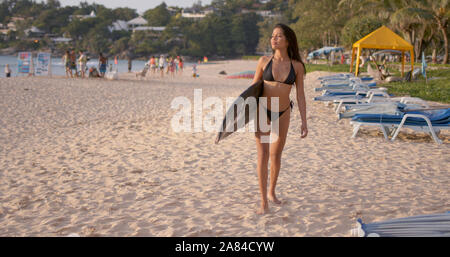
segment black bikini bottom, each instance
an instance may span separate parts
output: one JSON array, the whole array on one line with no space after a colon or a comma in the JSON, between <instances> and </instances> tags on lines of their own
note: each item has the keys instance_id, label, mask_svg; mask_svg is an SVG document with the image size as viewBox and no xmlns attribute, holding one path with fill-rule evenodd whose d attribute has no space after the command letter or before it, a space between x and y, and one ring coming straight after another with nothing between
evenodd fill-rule
<instances>
[{"instance_id":1,"label":"black bikini bottom","mask_svg":"<svg viewBox=\"0 0 450 257\"><path fill-rule=\"evenodd\" d=\"M293 104L294 104L292 100L290 102L290 106L284 110L280 112L278 112L278 114L277 118L281 117L283 113L287 111L289 109L291 109L292 112ZM271 119L272 111L271 111L264 107L266 109L268 120L271 121Z\"/></svg>"}]
</instances>

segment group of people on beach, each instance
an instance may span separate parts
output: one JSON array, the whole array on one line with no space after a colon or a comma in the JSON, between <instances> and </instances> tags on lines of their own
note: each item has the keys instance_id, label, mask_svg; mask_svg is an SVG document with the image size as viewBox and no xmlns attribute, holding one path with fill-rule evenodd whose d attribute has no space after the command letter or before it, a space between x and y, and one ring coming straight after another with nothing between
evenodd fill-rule
<instances>
[{"instance_id":1,"label":"group of people on beach","mask_svg":"<svg viewBox=\"0 0 450 257\"><path fill-rule=\"evenodd\" d=\"M78 59L75 53L75 50L70 50L72 51L67 50L62 58L64 65L66 73L66 77L78 77L85 78L87 74L86 71L89 71L88 76L91 77L104 77L106 70L108 59L104 57L102 53L99 53L98 64L98 70L94 67L88 68L87 63L89 59L84 52L80 49Z\"/></svg>"},{"instance_id":2,"label":"group of people on beach","mask_svg":"<svg viewBox=\"0 0 450 257\"><path fill-rule=\"evenodd\" d=\"M173 77L177 74L182 74L183 70L184 63L183 59L179 56L175 57L169 56L166 58L162 55L161 54L159 58L154 56L152 56L146 65L151 71L151 75L156 75L158 70L162 79L164 76L164 70L167 76L169 74Z\"/></svg>"},{"instance_id":3,"label":"group of people on beach","mask_svg":"<svg viewBox=\"0 0 450 257\"><path fill-rule=\"evenodd\" d=\"M79 52L79 56L77 57L74 50L67 50L65 54L62 58L65 68L67 78L79 77L84 78L86 77L86 71L89 71L88 76L91 77L104 77L107 69L108 59L101 53L99 53L98 62L98 69L94 67L87 68L87 62L89 59L81 49ZM173 77L177 74L181 75L184 67L184 60L179 56L174 57L170 56L166 58L163 54L158 57L152 56L145 65L144 69L140 72L142 76L146 76L146 72L150 70L152 75L156 75L158 71L162 79L164 77L164 73ZM130 60L129 59L128 71L131 72Z\"/></svg>"}]
</instances>

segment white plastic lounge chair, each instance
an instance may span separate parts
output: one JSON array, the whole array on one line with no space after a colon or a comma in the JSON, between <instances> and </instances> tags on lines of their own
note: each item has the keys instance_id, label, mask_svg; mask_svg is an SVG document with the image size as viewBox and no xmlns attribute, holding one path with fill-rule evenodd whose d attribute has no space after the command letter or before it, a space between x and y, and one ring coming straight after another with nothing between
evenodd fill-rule
<instances>
[{"instance_id":1,"label":"white plastic lounge chair","mask_svg":"<svg viewBox=\"0 0 450 257\"><path fill-rule=\"evenodd\" d=\"M403 111L423 109L424 107L418 104L405 104L401 102L377 102L379 103L374 103L354 105L350 108L346 108L346 112L338 114L338 119L351 118L357 114L382 114L399 115Z\"/></svg>"},{"instance_id":2,"label":"white plastic lounge chair","mask_svg":"<svg viewBox=\"0 0 450 257\"><path fill-rule=\"evenodd\" d=\"M355 237L450 237L450 212L445 213L428 215L423 215L403 218L395 219L379 222L364 224L360 218L357 221L356 227L350 231L351 235Z\"/></svg>"},{"instance_id":3,"label":"white plastic lounge chair","mask_svg":"<svg viewBox=\"0 0 450 257\"><path fill-rule=\"evenodd\" d=\"M338 74L333 74L331 75L318 77L318 80L322 80L322 81L324 80L338 78L347 78L354 77L354 74L352 73L336 73Z\"/></svg>"},{"instance_id":4,"label":"white plastic lounge chair","mask_svg":"<svg viewBox=\"0 0 450 257\"><path fill-rule=\"evenodd\" d=\"M369 90L365 98L357 99L353 102L349 101L349 99L339 99L333 100L333 103L337 105L335 109L335 113L338 114L340 113L342 107L352 106L356 106L373 105L378 103L391 102L397 102L405 104L416 104L422 106L422 108L429 108L427 102L422 99L415 97L392 97L383 90L376 89L374 90Z\"/></svg>"},{"instance_id":5,"label":"white plastic lounge chair","mask_svg":"<svg viewBox=\"0 0 450 257\"><path fill-rule=\"evenodd\" d=\"M356 91L348 90L326 90L321 96L312 98L315 101L324 101L327 106L328 102L332 102L337 105L334 111L339 114L341 107L345 104L354 104L369 103L377 101L390 101L385 99L391 97L386 93L384 88L372 89L364 88L360 88Z\"/></svg>"},{"instance_id":6,"label":"white plastic lounge chair","mask_svg":"<svg viewBox=\"0 0 450 257\"><path fill-rule=\"evenodd\" d=\"M347 81L346 80L340 81L335 81L328 83L323 83L321 87L317 88L315 88L315 92L316 91L339 89L351 89L357 87L362 87L372 89L377 86L376 82L372 82L368 81L368 82L360 80L359 78L355 78Z\"/></svg>"}]
</instances>

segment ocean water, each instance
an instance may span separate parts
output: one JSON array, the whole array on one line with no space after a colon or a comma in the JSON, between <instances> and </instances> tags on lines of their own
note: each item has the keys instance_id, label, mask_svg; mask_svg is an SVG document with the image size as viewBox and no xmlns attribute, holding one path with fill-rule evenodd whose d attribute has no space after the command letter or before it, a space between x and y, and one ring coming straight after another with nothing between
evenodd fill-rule
<instances>
[{"instance_id":1,"label":"ocean water","mask_svg":"<svg viewBox=\"0 0 450 257\"><path fill-rule=\"evenodd\" d=\"M5 77L5 65L8 64L12 72L12 77L19 76L26 76L29 74L24 74L22 73L18 74L18 56L0 56L0 77ZM65 76L65 68L61 58L52 58L51 73L56 76ZM138 60L132 60L132 71L136 72L137 71L141 71L145 65L146 61ZM118 64L117 66L119 72L128 72L128 60L118 60ZM96 67L98 70L98 57L92 58L86 63L88 68L92 67ZM115 70L116 66L114 63L114 59L108 59L108 71L109 67L109 64L112 64ZM36 64L38 58L33 58L33 63Z\"/></svg>"}]
</instances>

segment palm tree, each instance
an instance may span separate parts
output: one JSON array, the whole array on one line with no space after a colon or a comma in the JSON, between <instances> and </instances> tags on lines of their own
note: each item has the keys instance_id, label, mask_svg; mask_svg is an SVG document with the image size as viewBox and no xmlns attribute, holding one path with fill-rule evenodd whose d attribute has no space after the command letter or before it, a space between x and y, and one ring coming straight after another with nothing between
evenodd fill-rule
<instances>
[{"instance_id":1,"label":"palm tree","mask_svg":"<svg viewBox=\"0 0 450 257\"><path fill-rule=\"evenodd\" d=\"M448 47L449 49L447 31L449 25L450 11L450 2L447 0L422 0L418 1L420 9L424 16L430 17L433 21L434 25L436 25L440 32L441 32L444 43L444 53L443 64L447 64L448 60Z\"/></svg>"},{"instance_id":2,"label":"palm tree","mask_svg":"<svg viewBox=\"0 0 450 257\"><path fill-rule=\"evenodd\" d=\"M421 52L421 45L426 33L431 33L435 32L435 28L429 28L429 26L434 26L440 31L444 44L444 53L443 64L448 63L448 39L447 32L449 24L450 12L450 0L385 0L381 1L377 0L341 0L339 5L344 5L352 7L358 11L366 10L375 14L382 19L388 19L393 27L401 31L404 35L409 37L409 41L419 49L415 50ZM428 34L427 38L431 39L434 36Z\"/></svg>"}]
</instances>

